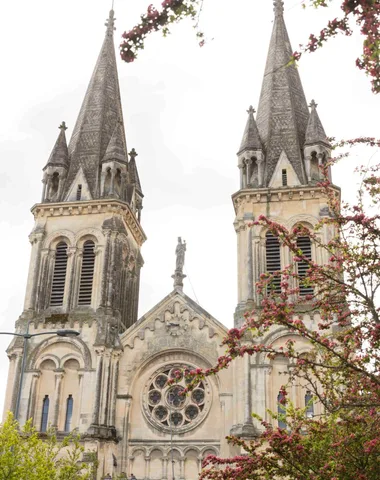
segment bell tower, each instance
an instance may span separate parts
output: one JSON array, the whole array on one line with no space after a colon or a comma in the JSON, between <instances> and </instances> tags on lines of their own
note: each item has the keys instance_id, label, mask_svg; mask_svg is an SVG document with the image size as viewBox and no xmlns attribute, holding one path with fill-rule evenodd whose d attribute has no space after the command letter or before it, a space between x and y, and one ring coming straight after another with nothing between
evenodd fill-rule
<instances>
[{"instance_id":1,"label":"bell tower","mask_svg":"<svg viewBox=\"0 0 380 480\"><path fill-rule=\"evenodd\" d=\"M31 333L67 328L81 331L78 338L34 337L28 341L28 351L24 352L22 343L16 338L8 348L10 366L5 409L14 411L19 389L21 358L26 355L25 375L22 387L19 420L22 424L31 416L37 429L44 431L50 423L59 433L76 428L81 434L92 439L115 441L115 417L116 390L119 368L118 363L122 348L118 335L137 321L140 273L143 262L140 250L146 238L141 226L141 215L143 195L136 165L136 153L134 149L128 155L123 118L114 45L114 13L111 9L106 25L106 35L70 140L67 145L65 121L60 125L58 138L43 171L42 201L31 208L36 222L29 238L32 246L24 309L16 324L16 332L25 332L28 325Z\"/></svg>"},{"instance_id":2,"label":"bell tower","mask_svg":"<svg viewBox=\"0 0 380 480\"><path fill-rule=\"evenodd\" d=\"M289 250L280 245L278 238L261 226L251 226L262 214L290 229L300 223L312 229L323 216L329 216L329 211L323 189L317 184L323 177L320 167L330 157L331 147L317 112L315 101L311 102L309 111L298 70L294 65L288 65L293 53L284 19L283 0L274 0L274 21L256 118L254 109L250 107L241 145L237 155L240 175L240 188L232 197L235 213L234 225L237 236L238 260L238 299L234 321L235 327L240 328L245 321L244 314L260 310L261 299L255 286L263 273L273 273L292 263L292 256ZM244 437L256 436L257 431L250 412L256 412L266 418L266 409L277 410L277 393L283 381L276 369L286 370L285 359L277 359L271 363L263 355L237 360L235 370L235 382L236 402L245 406L237 416L232 433ZM318 263L327 262L326 252L319 248L307 237L299 237L300 247L305 254ZM286 332L270 332L263 342L283 341ZM325 227L317 232L322 242L327 243L335 233ZM301 289L300 295L310 294L310 287ZM340 187L332 186L339 199ZM280 277L274 287L280 291Z\"/></svg>"}]
</instances>

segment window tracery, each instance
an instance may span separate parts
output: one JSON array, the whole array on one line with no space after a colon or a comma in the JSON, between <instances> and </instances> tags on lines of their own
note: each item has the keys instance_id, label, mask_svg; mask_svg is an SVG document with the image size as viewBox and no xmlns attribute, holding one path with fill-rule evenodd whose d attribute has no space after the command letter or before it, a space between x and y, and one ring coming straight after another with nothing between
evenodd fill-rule
<instances>
[{"instance_id":1,"label":"window tracery","mask_svg":"<svg viewBox=\"0 0 380 480\"><path fill-rule=\"evenodd\" d=\"M195 368L188 365L168 365L159 370L151 377L146 385L143 396L143 410L148 420L158 429L170 432L172 428L177 432L187 430L193 428L201 422L205 417L209 409L211 402L211 392L208 383L204 380L198 383L193 391L186 394L185 389L190 380L186 379L186 372ZM175 378L177 382L173 384L168 381Z\"/></svg>"}]
</instances>

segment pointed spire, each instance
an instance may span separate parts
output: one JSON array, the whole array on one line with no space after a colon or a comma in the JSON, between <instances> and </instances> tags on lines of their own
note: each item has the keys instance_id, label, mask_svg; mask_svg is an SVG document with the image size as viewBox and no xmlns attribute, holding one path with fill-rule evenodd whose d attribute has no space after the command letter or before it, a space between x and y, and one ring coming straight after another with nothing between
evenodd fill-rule
<instances>
[{"instance_id":1,"label":"pointed spire","mask_svg":"<svg viewBox=\"0 0 380 480\"><path fill-rule=\"evenodd\" d=\"M100 194L99 166L105 155L118 122L123 122L123 118L118 77L113 35L115 18L113 9L111 10L106 24L107 28L105 38L83 102L72 135L69 146L70 168L65 186L66 194L70 187L78 170L82 168L87 179L92 197L97 198ZM127 151L124 131L122 128L119 133L125 146L125 152Z\"/></svg>"},{"instance_id":2,"label":"pointed spire","mask_svg":"<svg viewBox=\"0 0 380 480\"><path fill-rule=\"evenodd\" d=\"M69 162L68 149L67 145L65 132L67 129L65 122L61 122L63 123L59 126L60 132L57 139L45 168L50 165L61 166L68 168Z\"/></svg>"},{"instance_id":3,"label":"pointed spire","mask_svg":"<svg viewBox=\"0 0 380 480\"><path fill-rule=\"evenodd\" d=\"M117 160L121 162L127 163L127 155L125 146L124 141L124 135L123 126L120 120L116 125L112 136L103 159L102 160L103 162L108 161Z\"/></svg>"},{"instance_id":4,"label":"pointed spire","mask_svg":"<svg viewBox=\"0 0 380 480\"><path fill-rule=\"evenodd\" d=\"M325 132L316 109L317 105L313 99L309 106L311 110L309 120L306 131L305 140L305 145L314 145L320 143L330 146Z\"/></svg>"},{"instance_id":5,"label":"pointed spire","mask_svg":"<svg viewBox=\"0 0 380 480\"><path fill-rule=\"evenodd\" d=\"M283 16L283 0L275 0L274 5L275 15L273 29L269 48L256 121L261 140L266 150L266 178L264 184L268 186L281 153L284 150L296 173L301 183L305 183L305 179L301 149L304 144L306 128L308 122L309 112L303 89L297 68L289 63L293 53Z\"/></svg>"},{"instance_id":6,"label":"pointed spire","mask_svg":"<svg viewBox=\"0 0 380 480\"><path fill-rule=\"evenodd\" d=\"M240 147L238 155L246 150L253 150L262 149L262 145L261 143L259 134L254 116L255 110L251 105L247 111L248 117L246 125Z\"/></svg>"},{"instance_id":7,"label":"pointed spire","mask_svg":"<svg viewBox=\"0 0 380 480\"><path fill-rule=\"evenodd\" d=\"M142 195L142 189L141 185L137 168L136 159L138 155L135 149L133 148L129 153L130 161L129 159L128 169L130 177L130 183L136 186L136 188Z\"/></svg>"}]
</instances>

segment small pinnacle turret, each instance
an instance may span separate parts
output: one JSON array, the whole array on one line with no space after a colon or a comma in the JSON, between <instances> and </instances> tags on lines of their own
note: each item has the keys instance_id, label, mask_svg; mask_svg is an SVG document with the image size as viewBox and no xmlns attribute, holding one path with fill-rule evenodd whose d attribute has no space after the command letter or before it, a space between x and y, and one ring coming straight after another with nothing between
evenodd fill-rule
<instances>
[{"instance_id":1,"label":"small pinnacle turret","mask_svg":"<svg viewBox=\"0 0 380 480\"><path fill-rule=\"evenodd\" d=\"M318 182L323 178L323 174L321 170L322 165L330 158L331 152L331 147L316 109L317 105L313 99L309 106L311 110L305 136L304 156L305 162L305 167L308 183L314 183ZM331 172L329 167L329 177L331 181Z\"/></svg>"},{"instance_id":2,"label":"small pinnacle turret","mask_svg":"<svg viewBox=\"0 0 380 480\"><path fill-rule=\"evenodd\" d=\"M65 122L62 122L59 128L60 132L57 139L47 163L43 170L44 174L42 182L43 182L42 202L49 201L55 201L60 198L64 183L69 167L69 158L68 149L65 132L67 129Z\"/></svg>"},{"instance_id":3,"label":"small pinnacle turret","mask_svg":"<svg viewBox=\"0 0 380 480\"><path fill-rule=\"evenodd\" d=\"M262 146L259 134L254 116L255 110L251 105L247 111L248 117L245 129L243 136L238 154L239 154L246 150L250 150L261 149Z\"/></svg>"},{"instance_id":4,"label":"small pinnacle turret","mask_svg":"<svg viewBox=\"0 0 380 480\"><path fill-rule=\"evenodd\" d=\"M330 146L325 132L316 109L317 105L313 99L309 105L310 109L310 115L306 131L305 138L305 145L312 145L318 143L323 143L328 146Z\"/></svg>"},{"instance_id":5,"label":"small pinnacle turret","mask_svg":"<svg viewBox=\"0 0 380 480\"><path fill-rule=\"evenodd\" d=\"M238 166L240 170L240 184L241 188L254 187L258 187L263 185L263 159L264 157L263 148L259 133L254 116L255 110L251 105L247 111L248 117L242 140L238 154Z\"/></svg>"},{"instance_id":6,"label":"small pinnacle turret","mask_svg":"<svg viewBox=\"0 0 380 480\"><path fill-rule=\"evenodd\" d=\"M65 122L63 121L59 127L60 132L57 139L50 156L45 169L50 165L62 166L63 167L68 167L69 163L68 149L67 144L65 132L67 129Z\"/></svg>"}]
</instances>

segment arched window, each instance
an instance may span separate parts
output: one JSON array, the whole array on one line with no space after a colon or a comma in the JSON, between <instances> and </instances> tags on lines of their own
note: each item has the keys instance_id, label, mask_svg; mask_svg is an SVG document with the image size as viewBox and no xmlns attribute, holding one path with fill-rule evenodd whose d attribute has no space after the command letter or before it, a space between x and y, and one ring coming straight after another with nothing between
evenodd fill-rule
<instances>
[{"instance_id":1,"label":"arched window","mask_svg":"<svg viewBox=\"0 0 380 480\"><path fill-rule=\"evenodd\" d=\"M285 404L284 406L283 402L285 399L284 394L280 391L277 397L277 411L278 415L282 416L285 415L286 411ZM278 427L282 429L286 429L287 425L283 418L278 418Z\"/></svg>"},{"instance_id":2,"label":"arched window","mask_svg":"<svg viewBox=\"0 0 380 480\"><path fill-rule=\"evenodd\" d=\"M304 285L303 281L307 275L307 272L309 268L309 264L306 260L302 260L297 263L297 271L299 278L300 285L299 283L300 295L302 296L310 294L313 294L313 287L308 285ZM311 242L309 236L299 236L297 239L297 248L301 250L304 257L308 260L312 260L311 247Z\"/></svg>"},{"instance_id":3,"label":"arched window","mask_svg":"<svg viewBox=\"0 0 380 480\"><path fill-rule=\"evenodd\" d=\"M67 399L66 412L65 424L64 431L66 432L70 432L71 428L71 424L73 411L73 399L71 394L70 394Z\"/></svg>"},{"instance_id":4,"label":"arched window","mask_svg":"<svg viewBox=\"0 0 380 480\"><path fill-rule=\"evenodd\" d=\"M266 237L266 272L270 274L274 274L274 272L281 270L280 248L280 244L278 238L274 236L271 232L267 232ZM281 280L281 276L279 275L273 278L272 283L269 289L277 293L281 293L281 285L280 287Z\"/></svg>"},{"instance_id":5,"label":"arched window","mask_svg":"<svg viewBox=\"0 0 380 480\"><path fill-rule=\"evenodd\" d=\"M49 405L49 396L47 395L46 394L43 400L42 413L41 422L41 426L40 431L42 432L46 432L47 430L48 423Z\"/></svg>"},{"instance_id":6,"label":"arched window","mask_svg":"<svg viewBox=\"0 0 380 480\"><path fill-rule=\"evenodd\" d=\"M56 252L54 269L53 276L51 293L50 302L50 306L62 306L63 304L65 286L67 266L68 257L67 252L67 244L64 242L60 242L56 248Z\"/></svg>"},{"instance_id":7,"label":"arched window","mask_svg":"<svg viewBox=\"0 0 380 480\"><path fill-rule=\"evenodd\" d=\"M287 170L286 169L282 169L282 186L287 186L288 184L287 174Z\"/></svg>"},{"instance_id":8,"label":"arched window","mask_svg":"<svg viewBox=\"0 0 380 480\"><path fill-rule=\"evenodd\" d=\"M313 418L314 416L314 410L313 397L310 391L307 391L305 397L306 416L308 418Z\"/></svg>"},{"instance_id":9,"label":"arched window","mask_svg":"<svg viewBox=\"0 0 380 480\"><path fill-rule=\"evenodd\" d=\"M83 250L82 266L81 273L79 290L78 305L91 305L92 298L93 280L94 272L95 256L94 249L95 245L94 242L89 240L84 243Z\"/></svg>"},{"instance_id":10,"label":"arched window","mask_svg":"<svg viewBox=\"0 0 380 480\"><path fill-rule=\"evenodd\" d=\"M76 199L77 201L81 200L82 190L82 184L80 184L77 186Z\"/></svg>"}]
</instances>

